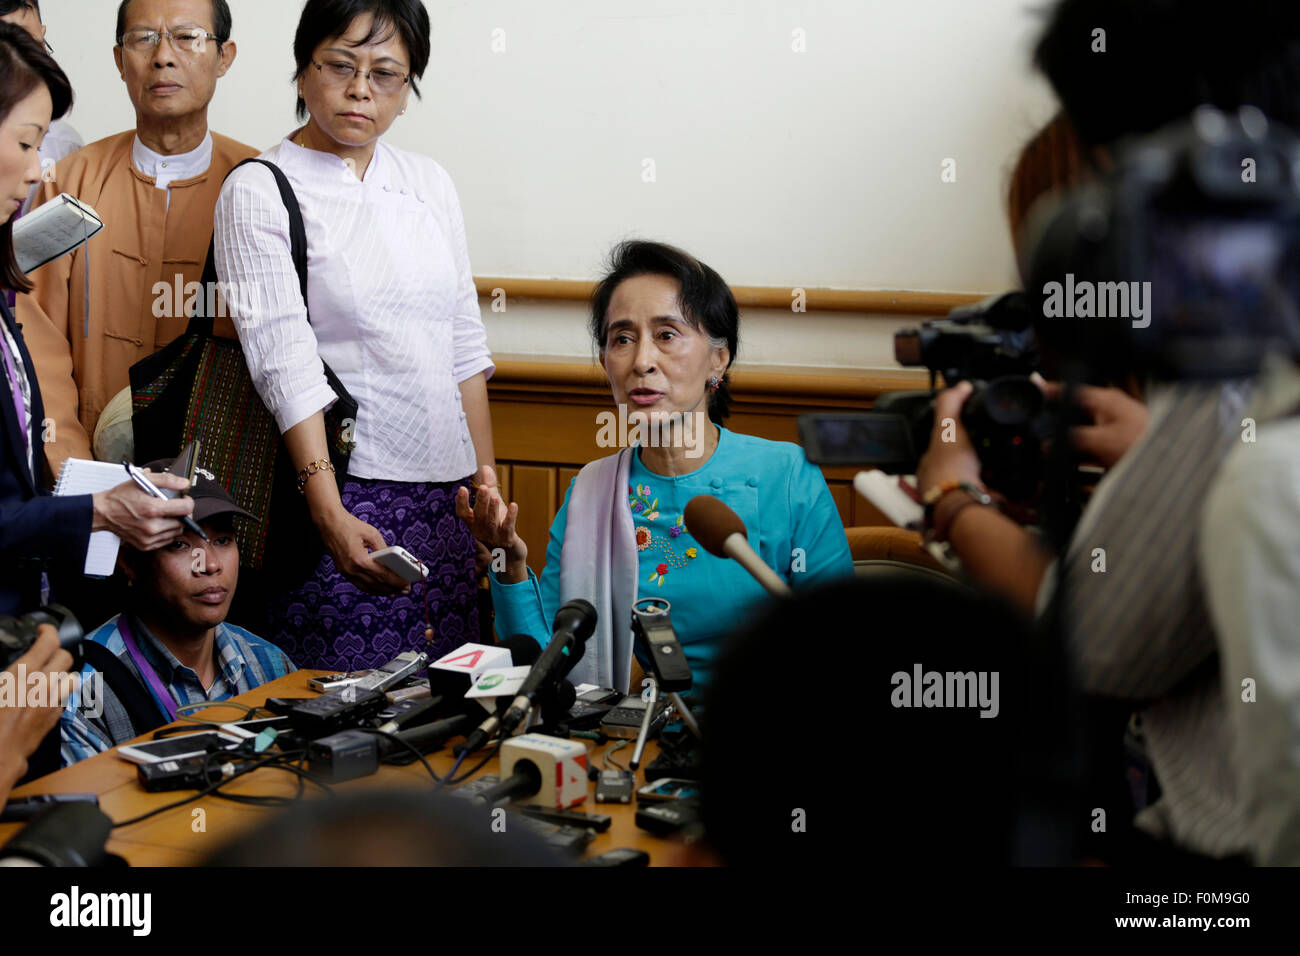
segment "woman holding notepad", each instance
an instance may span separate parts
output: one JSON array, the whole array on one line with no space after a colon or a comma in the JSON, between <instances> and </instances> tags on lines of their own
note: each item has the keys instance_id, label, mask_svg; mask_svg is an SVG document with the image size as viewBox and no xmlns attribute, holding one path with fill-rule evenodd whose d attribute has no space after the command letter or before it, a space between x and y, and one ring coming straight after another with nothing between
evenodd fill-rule
<instances>
[{"instance_id":1,"label":"woman holding notepad","mask_svg":"<svg viewBox=\"0 0 1300 956\"><path fill-rule=\"evenodd\" d=\"M112 531L139 550L154 551L175 539L181 530L180 517L192 514L193 502L186 497L164 502L152 499L125 478L116 488L95 494L51 498L45 491L38 450L45 437L45 415L35 368L12 313L0 295L0 364L5 384L0 390L0 615L18 615L34 610L46 601L44 569L59 563L81 570L93 531ZM0 288L26 294L32 288L13 253L13 219L42 173L38 149L53 120L66 114L73 100L69 81L54 60L22 28L0 22L0 223ZM152 478L161 489L186 490L185 480L165 475Z\"/></svg>"}]
</instances>

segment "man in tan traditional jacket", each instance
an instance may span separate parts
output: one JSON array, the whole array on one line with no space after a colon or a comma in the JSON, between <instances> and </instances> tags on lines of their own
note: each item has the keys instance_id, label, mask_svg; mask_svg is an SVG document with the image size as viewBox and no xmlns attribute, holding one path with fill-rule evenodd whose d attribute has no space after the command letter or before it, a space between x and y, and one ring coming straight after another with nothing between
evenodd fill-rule
<instances>
[{"instance_id":1,"label":"man in tan traditional jacket","mask_svg":"<svg viewBox=\"0 0 1300 956\"><path fill-rule=\"evenodd\" d=\"M137 128L93 143L56 164L54 181L44 183L38 205L65 191L94 207L106 228L83 249L32 272L33 293L18 297L17 314L34 361L48 417L43 429L47 461L54 476L68 457L92 458L91 437L105 405L129 383L129 368L179 336L186 326L184 286L200 279L212 232L214 207L226 174L239 162L260 152L207 129L207 112L218 82L236 58L236 45L230 41L231 15L226 0L126 0L119 12L115 60L136 112ZM216 333L234 338L234 328L227 319L217 321Z\"/></svg>"}]
</instances>

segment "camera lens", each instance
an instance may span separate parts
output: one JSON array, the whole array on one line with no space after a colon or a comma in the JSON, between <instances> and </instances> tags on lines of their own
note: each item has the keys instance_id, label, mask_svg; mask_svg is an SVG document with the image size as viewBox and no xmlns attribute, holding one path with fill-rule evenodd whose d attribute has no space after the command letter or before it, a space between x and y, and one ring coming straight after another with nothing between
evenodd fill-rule
<instances>
[{"instance_id":1,"label":"camera lens","mask_svg":"<svg viewBox=\"0 0 1300 956\"><path fill-rule=\"evenodd\" d=\"M983 391L982 406L989 420L997 425L1006 427L1022 425L1034 419L1042 411L1043 399L1041 390L1028 378L1006 377L991 382Z\"/></svg>"}]
</instances>

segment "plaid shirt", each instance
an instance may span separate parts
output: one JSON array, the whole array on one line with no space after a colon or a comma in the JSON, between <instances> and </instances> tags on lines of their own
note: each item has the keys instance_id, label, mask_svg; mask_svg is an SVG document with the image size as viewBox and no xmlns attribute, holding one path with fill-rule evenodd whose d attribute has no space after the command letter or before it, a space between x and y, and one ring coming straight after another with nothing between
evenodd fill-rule
<instances>
[{"instance_id":1,"label":"plaid shirt","mask_svg":"<svg viewBox=\"0 0 1300 956\"><path fill-rule=\"evenodd\" d=\"M282 649L234 625L220 624L216 627L215 644L218 672L210 690L205 691L196 672L183 664L134 616L129 619L141 653L157 674L177 705L228 699L286 675L297 669ZM99 717L92 717L81 709L81 690L72 695L60 720L62 760L66 766L108 750L152 728L134 728L126 710L107 682L101 682L103 710ZM114 617L84 639L106 646L139 681L152 698L148 684L129 654L119 627L120 616ZM81 673L83 686L95 672L88 664ZM93 699L88 702L97 708L99 702Z\"/></svg>"}]
</instances>

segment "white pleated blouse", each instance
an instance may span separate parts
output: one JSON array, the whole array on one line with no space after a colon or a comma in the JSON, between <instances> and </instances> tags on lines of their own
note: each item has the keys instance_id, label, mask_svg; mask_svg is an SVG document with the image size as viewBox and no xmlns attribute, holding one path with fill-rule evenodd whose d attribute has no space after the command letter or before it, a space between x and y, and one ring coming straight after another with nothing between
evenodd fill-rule
<instances>
[{"instance_id":1,"label":"white pleated blouse","mask_svg":"<svg viewBox=\"0 0 1300 956\"><path fill-rule=\"evenodd\" d=\"M252 164L233 173L222 190L214 215L215 260L219 279L256 388L284 432L333 403L321 361L327 362L360 405L349 472L356 477L416 482L456 481L475 472L476 460L458 385L471 377L494 371L471 272L462 214L451 178L434 160L379 143L362 181L335 155L300 148L287 139L261 157L278 165L292 183L302 210L308 241L310 324L290 254L288 216L270 170Z\"/></svg>"}]
</instances>

